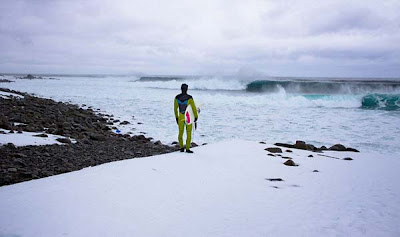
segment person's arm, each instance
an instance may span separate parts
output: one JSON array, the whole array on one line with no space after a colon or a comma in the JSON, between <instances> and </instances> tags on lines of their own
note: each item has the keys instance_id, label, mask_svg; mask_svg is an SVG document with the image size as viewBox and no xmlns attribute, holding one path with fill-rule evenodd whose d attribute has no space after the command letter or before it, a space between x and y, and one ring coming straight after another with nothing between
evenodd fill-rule
<instances>
[{"instance_id":1,"label":"person's arm","mask_svg":"<svg viewBox=\"0 0 400 237\"><path fill-rule=\"evenodd\" d=\"M174 100L174 112L176 120L178 121L178 103L176 97Z\"/></svg>"},{"instance_id":2,"label":"person's arm","mask_svg":"<svg viewBox=\"0 0 400 237\"><path fill-rule=\"evenodd\" d=\"M190 104L192 108L195 118L197 121L198 115L197 109L196 107L193 99L192 98L188 100L188 104Z\"/></svg>"}]
</instances>

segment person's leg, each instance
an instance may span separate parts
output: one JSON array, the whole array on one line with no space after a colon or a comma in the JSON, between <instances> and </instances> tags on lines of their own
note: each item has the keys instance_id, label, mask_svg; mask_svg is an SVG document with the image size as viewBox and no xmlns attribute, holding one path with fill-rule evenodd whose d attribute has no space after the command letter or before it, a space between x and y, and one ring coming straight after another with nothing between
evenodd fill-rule
<instances>
[{"instance_id":1,"label":"person's leg","mask_svg":"<svg viewBox=\"0 0 400 237\"><path fill-rule=\"evenodd\" d=\"M187 135L186 144L186 150L189 150L191 145L191 136L193 124L189 125L186 125L186 131Z\"/></svg>"},{"instance_id":2,"label":"person's leg","mask_svg":"<svg viewBox=\"0 0 400 237\"><path fill-rule=\"evenodd\" d=\"M178 121L179 132L178 136L178 140L181 150L184 147L183 142L183 136L185 124L185 119L183 114L179 114Z\"/></svg>"}]
</instances>

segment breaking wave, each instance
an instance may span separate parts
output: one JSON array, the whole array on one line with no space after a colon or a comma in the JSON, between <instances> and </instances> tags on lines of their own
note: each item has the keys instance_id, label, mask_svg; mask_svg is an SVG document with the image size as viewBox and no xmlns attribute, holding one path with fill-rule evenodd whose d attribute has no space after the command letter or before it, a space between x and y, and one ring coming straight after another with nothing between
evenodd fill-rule
<instances>
[{"instance_id":1,"label":"breaking wave","mask_svg":"<svg viewBox=\"0 0 400 237\"><path fill-rule=\"evenodd\" d=\"M393 110L399 110L400 108L400 94L368 94L362 98L362 108L367 109L374 109Z\"/></svg>"},{"instance_id":2,"label":"breaking wave","mask_svg":"<svg viewBox=\"0 0 400 237\"><path fill-rule=\"evenodd\" d=\"M370 92L371 93L387 93L400 92L400 81L346 81L342 80L326 81L295 81L263 80L258 81L254 81L246 85L246 91L251 92L268 92L272 93L277 91L281 88L285 89L286 93L323 94L361 94Z\"/></svg>"}]
</instances>

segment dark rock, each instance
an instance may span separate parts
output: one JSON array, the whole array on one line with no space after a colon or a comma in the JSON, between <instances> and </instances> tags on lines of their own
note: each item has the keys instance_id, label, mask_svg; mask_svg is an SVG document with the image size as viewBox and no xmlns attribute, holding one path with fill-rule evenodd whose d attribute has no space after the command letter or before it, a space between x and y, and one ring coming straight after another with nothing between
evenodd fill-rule
<instances>
[{"instance_id":1,"label":"dark rock","mask_svg":"<svg viewBox=\"0 0 400 237\"><path fill-rule=\"evenodd\" d=\"M269 156L271 156L275 157L275 155L270 153L266 154Z\"/></svg>"},{"instance_id":2,"label":"dark rock","mask_svg":"<svg viewBox=\"0 0 400 237\"><path fill-rule=\"evenodd\" d=\"M353 159L349 157L345 157L345 158L342 159L344 160L353 160Z\"/></svg>"},{"instance_id":3,"label":"dark rock","mask_svg":"<svg viewBox=\"0 0 400 237\"><path fill-rule=\"evenodd\" d=\"M263 144L267 144L265 142L261 141L258 143Z\"/></svg>"},{"instance_id":4,"label":"dark rock","mask_svg":"<svg viewBox=\"0 0 400 237\"><path fill-rule=\"evenodd\" d=\"M31 95L20 93L25 98L19 99L1 100L0 109L0 125L9 126L9 130L26 129L36 131L43 131L43 128L48 128L45 133L50 134L58 133L76 139L77 143L61 146L56 144L50 145L17 147L12 144L7 144L0 147L0 186L16 183L72 171L109 162L137 157L143 157L175 151L177 148L161 144L156 145L143 135L132 137L114 133L106 129L108 120L90 110L82 109L75 105L35 97ZM10 121L26 124L25 126L14 126ZM8 168L16 168L17 172L9 172ZM0 89L8 92L19 93L6 89Z\"/></svg>"},{"instance_id":5,"label":"dark rock","mask_svg":"<svg viewBox=\"0 0 400 237\"><path fill-rule=\"evenodd\" d=\"M290 159L291 160L287 160L287 161L282 164L285 164L287 166L298 166L294 161Z\"/></svg>"},{"instance_id":6,"label":"dark rock","mask_svg":"<svg viewBox=\"0 0 400 237\"><path fill-rule=\"evenodd\" d=\"M203 143L202 146L209 144L207 143Z\"/></svg>"},{"instance_id":7,"label":"dark rock","mask_svg":"<svg viewBox=\"0 0 400 237\"><path fill-rule=\"evenodd\" d=\"M140 122L136 123L140 125L142 124L144 124Z\"/></svg>"},{"instance_id":8,"label":"dark rock","mask_svg":"<svg viewBox=\"0 0 400 237\"><path fill-rule=\"evenodd\" d=\"M272 147L264 149L264 150L268 151L272 153L282 153L282 152L281 148L275 147Z\"/></svg>"},{"instance_id":9,"label":"dark rock","mask_svg":"<svg viewBox=\"0 0 400 237\"><path fill-rule=\"evenodd\" d=\"M325 146L321 146L320 149L321 150L327 150L329 149Z\"/></svg>"},{"instance_id":10,"label":"dark rock","mask_svg":"<svg viewBox=\"0 0 400 237\"><path fill-rule=\"evenodd\" d=\"M13 168L8 168L7 171L10 172L17 172L18 171L17 168L11 167Z\"/></svg>"},{"instance_id":11,"label":"dark rock","mask_svg":"<svg viewBox=\"0 0 400 237\"><path fill-rule=\"evenodd\" d=\"M286 150L286 152L289 152L290 153L294 151L290 150Z\"/></svg>"},{"instance_id":12,"label":"dark rock","mask_svg":"<svg viewBox=\"0 0 400 237\"><path fill-rule=\"evenodd\" d=\"M320 172L317 170L313 170L313 172Z\"/></svg>"},{"instance_id":13,"label":"dark rock","mask_svg":"<svg viewBox=\"0 0 400 237\"><path fill-rule=\"evenodd\" d=\"M115 121L112 117L111 120L113 120L114 123L120 122L120 120L116 119Z\"/></svg>"},{"instance_id":14,"label":"dark rock","mask_svg":"<svg viewBox=\"0 0 400 237\"><path fill-rule=\"evenodd\" d=\"M23 78L28 79L35 79L35 77L33 75L29 74L25 77Z\"/></svg>"},{"instance_id":15,"label":"dark rock","mask_svg":"<svg viewBox=\"0 0 400 237\"><path fill-rule=\"evenodd\" d=\"M13 161L15 165L22 167L25 167L26 165L26 164L22 159L18 158L15 158L17 159L13 159L15 160Z\"/></svg>"},{"instance_id":16,"label":"dark rock","mask_svg":"<svg viewBox=\"0 0 400 237\"><path fill-rule=\"evenodd\" d=\"M195 147L199 146L195 143L193 141L191 144L192 149L194 147Z\"/></svg>"},{"instance_id":17,"label":"dark rock","mask_svg":"<svg viewBox=\"0 0 400 237\"><path fill-rule=\"evenodd\" d=\"M14 130L10 130L9 133L14 133Z\"/></svg>"},{"instance_id":18,"label":"dark rock","mask_svg":"<svg viewBox=\"0 0 400 237\"><path fill-rule=\"evenodd\" d=\"M273 145L278 146L289 148L295 148L295 146L291 144L281 143L276 143Z\"/></svg>"},{"instance_id":19,"label":"dark rock","mask_svg":"<svg viewBox=\"0 0 400 237\"><path fill-rule=\"evenodd\" d=\"M22 158L26 157L26 155L21 153L16 153L12 154L12 157L17 158Z\"/></svg>"},{"instance_id":20,"label":"dark rock","mask_svg":"<svg viewBox=\"0 0 400 237\"><path fill-rule=\"evenodd\" d=\"M353 148L348 147L347 146L346 151L356 152L360 152L358 150Z\"/></svg>"},{"instance_id":21,"label":"dark rock","mask_svg":"<svg viewBox=\"0 0 400 237\"><path fill-rule=\"evenodd\" d=\"M120 122L120 125L126 125L131 123L127 121L122 121L124 122Z\"/></svg>"},{"instance_id":22,"label":"dark rock","mask_svg":"<svg viewBox=\"0 0 400 237\"><path fill-rule=\"evenodd\" d=\"M346 151L346 147L340 144L336 144L332 146L328 149L330 150L339 151Z\"/></svg>"},{"instance_id":23,"label":"dark rock","mask_svg":"<svg viewBox=\"0 0 400 237\"><path fill-rule=\"evenodd\" d=\"M314 146L315 145L310 144L305 145L307 146L307 150L309 150L314 151L318 149Z\"/></svg>"},{"instance_id":24,"label":"dark rock","mask_svg":"<svg viewBox=\"0 0 400 237\"><path fill-rule=\"evenodd\" d=\"M291 157L285 156L281 156L281 158L286 159L293 159Z\"/></svg>"},{"instance_id":25,"label":"dark rock","mask_svg":"<svg viewBox=\"0 0 400 237\"><path fill-rule=\"evenodd\" d=\"M97 141L105 141L106 139L106 137L104 135L95 133L91 133L89 136L90 139Z\"/></svg>"},{"instance_id":26,"label":"dark rock","mask_svg":"<svg viewBox=\"0 0 400 237\"><path fill-rule=\"evenodd\" d=\"M283 179L279 178L266 178L266 180L274 182L279 181L285 181Z\"/></svg>"},{"instance_id":27,"label":"dark rock","mask_svg":"<svg viewBox=\"0 0 400 237\"><path fill-rule=\"evenodd\" d=\"M303 141L296 141L295 148L300 149L307 150L307 144Z\"/></svg>"},{"instance_id":28,"label":"dark rock","mask_svg":"<svg viewBox=\"0 0 400 237\"><path fill-rule=\"evenodd\" d=\"M154 143L156 145L162 145L161 140L160 142L159 140Z\"/></svg>"},{"instance_id":29,"label":"dark rock","mask_svg":"<svg viewBox=\"0 0 400 237\"><path fill-rule=\"evenodd\" d=\"M312 157L314 156L310 154L309 156L308 154L308 157Z\"/></svg>"},{"instance_id":30,"label":"dark rock","mask_svg":"<svg viewBox=\"0 0 400 237\"><path fill-rule=\"evenodd\" d=\"M67 144L71 144L72 143L70 139L66 138L57 138L56 140L59 142Z\"/></svg>"},{"instance_id":31,"label":"dark rock","mask_svg":"<svg viewBox=\"0 0 400 237\"><path fill-rule=\"evenodd\" d=\"M12 143L8 143L5 145L3 146L11 150L15 150L16 148L16 146Z\"/></svg>"},{"instance_id":32,"label":"dark rock","mask_svg":"<svg viewBox=\"0 0 400 237\"><path fill-rule=\"evenodd\" d=\"M48 137L48 135L46 134L42 134L44 133L35 135L33 136L37 137Z\"/></svg>"},{"instance_id":33,"label":"dark rock","mask_svg":"<svg viewBox=\"0 0 400 237\"><path fill-rule=\"evenodd\" d=\"M180 144L176 141L175 141L171 143L173 145Z\"/></svg>"}]
</instances>

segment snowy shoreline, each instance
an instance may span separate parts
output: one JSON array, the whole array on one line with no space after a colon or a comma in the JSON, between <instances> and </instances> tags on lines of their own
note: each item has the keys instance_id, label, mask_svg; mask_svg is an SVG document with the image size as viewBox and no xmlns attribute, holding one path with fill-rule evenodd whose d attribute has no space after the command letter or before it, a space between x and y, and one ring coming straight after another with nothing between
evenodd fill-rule
<instances>
[{"instance_id":1,"label":"snowy shoreline","mask_svg":"<svg viewBox=\"0 0 400 237\"><path fill-rule=\"evenodd\" d=\"M88 167L119 160L143 157L175 151L175 147L165 145L158 141L154 141L150 138L140 135L132 136L128 134L116 134L110 130L118 121L111 116L97 114L90 108L84 109L74 105L36 97L28 94L6 89L0 89L0 108L2 112L0 116L0 160L0 186L41 178L77 170ZM122 126L127 121L121 121L118 126Z\"/></svg>"},{"instance_id":2,"label":"snowy shoreline","mask_svg":"<svg viewBox=\"0 0 400 237\"><path fill-rule=\"evenodd\" d=\"M159 155L155 155L166 151L167 147L142 136L134 136L132 141L121 135L103 141L85 140L91 144L86 144L77 136L77 144L15 147L2 146L0 151L13 156L1 160L14 159L23 165L27 150L39 158L32 163L49 163L51 170L44 170L42 178L0 187L0 236L187 236L372 236L396 236L400 234L400 228L396 223L400 223L400 186L393 182L399 178L397 169L400 165L399 158L361 152L323 150L301 142L293 145L280 143L280 150L276 145L244 140L229 140L194 148L194 154L175 152ZM74 168L65 164L79 161L86 151L87 161ZM139 155L133 152L138 145L148 147L138 156L147 159L131 159ZM2 93L5 101L13 95ZM21 134L12 134L12 136L27 135L26 131ZM68 169L57 170L53 167L64 167ZM17 174L14 169L8 173ZM132 147L126 150L127 143ZM63 154L62 158L54 158ZM284 165L292 162L292 166Z\"/></svg>"},{"instance_id":3,"label":"snowy shoreline","mask_svg":"<svg viewBox=\"0 0 400 237\"><path fill-rule=\"evenodd\" d=\"M277 156L271 157L265 148L275 146L250 141L232 140L194 148L195 154L189 154L177 152L140 159L133 159L109 163L47 178L25 182L0 188L0 236L7 236L171 236L399 236L400 228L397 224L400 220L400 186L395 183L399 176L397 169L400 161L394 157L377 156L363 153L327 151L323 154L340 159L318 156L312 151L293 149L289 152L283 149L282 156L290 156L298 166L292 167L282 164L287 160ZM342 159L349 156L354 159L350 161Z\"/></svg>"}]
</instances>

